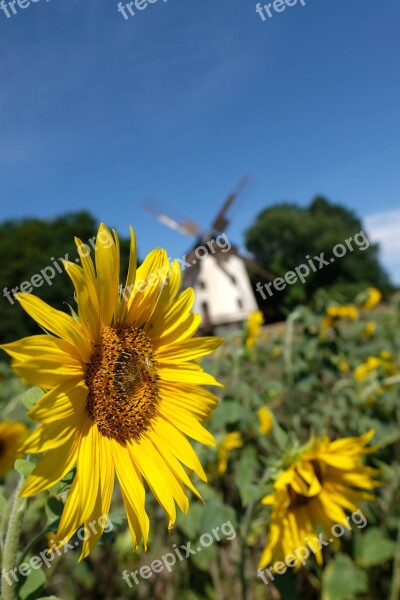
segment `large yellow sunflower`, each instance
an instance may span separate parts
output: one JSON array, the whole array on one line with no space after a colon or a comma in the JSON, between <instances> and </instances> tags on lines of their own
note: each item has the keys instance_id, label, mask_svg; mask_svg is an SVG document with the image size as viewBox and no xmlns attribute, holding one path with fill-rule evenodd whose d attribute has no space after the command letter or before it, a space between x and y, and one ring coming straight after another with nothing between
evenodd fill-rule
<instances>
[{"instance_id":1,"label":"large yellow sunflower","mask_svg":"<svg viewBox=\"0 0 400 600\"><path fill-rule=\"evenodd\" d=\"M16 459L21 455L21 446L28 433L28 429L23 423L11 421L5 421L0 424L0 477L4 477L12 468Z\"/></svg>"},{"instance_id":2,"label":"large yellow sunflower","mask_svg":"<svg viewBox=\"0 0 400 600\"><path fill-rule=\"evenodd\" d=\"M322 565L322 554L318 537L317 528L321 528L327 536L334 524L347 524L346 511L356 511L359 501L372 499L373 495L363 490L371 490L380 484L373 479L380 471L364 465L360 457L375 450L366 446L374 434L372 430L361 436L343 438L332 442L327 438L318 438L300 452L294 460L278 477L274 485L274 492L263 499L261 503L273 506L266 547L260 561L260 568L285 560L285 557L294 556L292 566L299 568L301 564L296 550L309 546L316 557L318 563Z\"/></svg>"},{"instance_id":3,"label":"large yellow sunflower","mask_svg":"<svg viewBox=\"0 0 400 600\"><path fill-rule=\"evenodd\" d=\"M184 466L206 481L205 473L186 435L207 445L215 445L214 438L202 425L216 406L217 398L199 385L220 385L212 376L204 372L194 360L213 351L221 343L221 339L208 337L191 339L199 327L200 317L190 312L194 299L193 289L187 289L178 295L181 274L178 262L169 263L166 252L160 248L152 251L137 270L135 236L132 228L129 270L124 288L120 287L119 238L102 224L97 234L94 265L85 245L76 238L82 266L69 262L63 263L75 289L78 311L77 319L52 308L33 295L20 293L18 298L23 308L48 333L29 337L1 347L13 358L13 368L29 382L48 391L29 413L41 425L30 435L23 448L26 453L45 453L20 492L25 498L47 489L62 478L76 465L76 473L63 513L55 542L62 545L83 525L87 526L109 512L116 472L135 548L143 538L146 547L149 529L149 519L145 509L145 481L167 514L171 529L176 518L176 503L184 513L188 510L187 488L200 497ZM83 543L81 559L88 554L102 535L102 526Z\"/></svg>"}]
</instances>

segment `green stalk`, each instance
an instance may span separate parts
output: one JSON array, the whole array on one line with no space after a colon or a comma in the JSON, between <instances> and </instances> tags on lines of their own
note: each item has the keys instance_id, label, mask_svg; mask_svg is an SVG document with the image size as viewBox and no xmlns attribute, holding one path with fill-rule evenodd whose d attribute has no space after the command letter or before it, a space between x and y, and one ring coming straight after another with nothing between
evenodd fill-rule
<instances>
[{"instance_id":1,"label":"green stalk","mask_svg":"<svg viewBox=\"0 0 400 600\"><path fill-rule=\"evenodd\" d=\"M391 583L390 600L399 600L400 596L400 525L399 523L397 533L397 537L394 555L393 568L392 582ZM394 447L394 460L397 461L399 460L400 450L400 445L398 442ZM397 421L398 423L400 419L400 406L398 406L396 411ZM398 495L396 492L394 495L394 500Z\"/></svg>"},{"instance_id":2,"label":"green stalk","mask_svg":"<svg viewBox=\"0 0 400 600\"><path fill-rule=\"evenodd\" d=\"M299 317L299 313L297 309L291 313L287 319L286 324L286 331L283 348L283 356L285 367L285 373L287 382L290 387L290 393L292 393L293 383L294 383L293 360L292 362L294 331L295 322Z\"/></svg>"},{"instance_id":3,"label":"green stalk","mask_svg":"<svg viewBox=\"0 0 400 600\"><path fill-rule=\"evenodd\" d=\"M254 507L254 502L250 502L247 507L245 515L242 523L241 532L241 545L240 552L239 573L241 585L241 596L242 600L247 600L247 594L248 586L246 578L246 553L247 547L246 540L248 532L250 527L252 515Z\"/></svg>"},{"instance_id":4,"label":"green stalk","mask_svg":"<svg viewBox=\"0 0 400 600\"><path fill-rule=\"evenodd\" d=\"M399 525L398 530L397 540L395 550L393 570L393 574L391 587L390 600L399 600L400 596L400 527Z\"/></svg>"},{"instance_id":5,"label":"green stalk","mask_svg":"<svg viewBox=\"0 0 400 600\"><path fill-rule=\"evenodd\" d=\"M23 516L27 502L26 498L19 497L20 492L24 483L24 478L21 474L20 480L16 489L10 515L9 516L9 522L5 541L1 577L1 596L2 600L16 600L15 588L16 582L11 572L15 568L16 556L21 532Z\"/></svg>"}]
</instances>

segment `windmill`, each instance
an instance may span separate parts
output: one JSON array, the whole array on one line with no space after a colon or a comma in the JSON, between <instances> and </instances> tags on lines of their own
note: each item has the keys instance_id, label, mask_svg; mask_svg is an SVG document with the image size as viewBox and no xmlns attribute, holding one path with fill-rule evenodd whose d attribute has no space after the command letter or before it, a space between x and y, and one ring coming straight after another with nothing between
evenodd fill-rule
<instances>
[{"instance_id":1,"label":"windmill","mask_svg":"<svg viewBox=\"0 0 400 600\"><path fill-rule=\"evenodd\" d=\"M182 288L193 287L195 291L195 300L193 311L202 316L201 333L221 334L240 327L251 311L257 310L257 304L246 267L270 281L276 277L259 266L255 262L240 254L227 238L226 231L230 222L227 215L229 209L248 183L248 176L242 178L233 192L226 198L207 232L201 233L199 225L190 220L180 220L147 204L143 207L157 217L159 221L171 228L196 240L184 256L187 268L183 271Z\"/></svg>"}]
</instances>

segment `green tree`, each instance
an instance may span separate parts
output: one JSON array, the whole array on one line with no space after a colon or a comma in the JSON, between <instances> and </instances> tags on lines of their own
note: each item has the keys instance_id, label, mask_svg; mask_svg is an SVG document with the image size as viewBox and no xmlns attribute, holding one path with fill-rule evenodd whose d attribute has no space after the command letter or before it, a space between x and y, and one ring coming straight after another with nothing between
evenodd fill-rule
<instances>
[{"instance_id":1,"label":"green tree","mask_svg":"<svg viewBox=\"0 0 400 600\"><path fill-rule=\"evenodd\" d=\"M365 250L353 243L353 252L346 246L345 241L363 230L362 222L353 212L343 206L331 203L323 197L316 197L306 209L290 203L282 203L266 209L260 213L245 235L247 249L252 253L259 264L277 276L283 277L287 271L292 271L301 264L307 265L308 260L325 252L324 257L330 262L321 268L318 261L313 261L318 270L314 273L311 267L304 284L300 282L286 286L285 290L279 292L272 287L273 295L265 300L257 293L260 306L271 314L283 314L300 303L310 303L321 289L339 301L352 301L358 292L369 286L377 287L385 293L392 289L389 279L378 260L378 245L370 243ZM333 256L332 250L338 244L345 244L347 253L341 258L335 257L333 262L329 261Z\"/></svg>"},{"instance_id":2,"label":"green tree","mask_svg":"<svg viewBox=\"0 0 400 600\"><path fill-rule=\"evenodd\" d=\"M60 261L67 256L68 260L75 261L78 255L74 241L75 236L81 239L90 249L92 257L94 256L93 248L89 241L97 232L98 222L89 212L82 211L75 213L69 213L53 219L45 220L36 219L10 220L0 224L0 255L2 259L0 266L1 297L0 302L0 343L11 341L31 334L41 333L41 329L21 308L10 292L16 286L20 287L23 282L32 282L32 276L37 275L36 283L40 283L39 278L44 269L48 277L48 283L41 277L42 282L39 287L33 287L32 292L52 306L61 310L69 310L68 305L74 306L74 293L72 284ZM126 271L129 252L129 239L120 238L122 263L122 269Z\"/></svg>"}]
</instances>

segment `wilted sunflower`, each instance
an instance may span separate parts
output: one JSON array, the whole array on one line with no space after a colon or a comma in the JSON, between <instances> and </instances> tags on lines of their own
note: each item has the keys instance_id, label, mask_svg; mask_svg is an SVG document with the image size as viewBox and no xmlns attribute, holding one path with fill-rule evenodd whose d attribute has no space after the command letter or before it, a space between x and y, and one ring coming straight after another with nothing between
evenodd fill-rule
<instances>
[{"instance_id":1,"label":"wilted sunflower","mask_svg":"<svg viewBox=\"0 0 400 600\"><path fill-rule=\"evenodd\" d=\"M364 465L361 456L373 452L375 448L365 448L375 433L372 430L361 436L343 438L332 442L327 438L318 438L302 450L292 462L278 477L274 485L274 492L263 499L261 503L273 506L266 547L260 561L260 568L284 559L290 555L296 556L295 551L308 544L315 554L318 563L322 565L322 555L317 536L317 526L327 535L334 524L346 524L346 511L356 511L359 501L373 499L374 495L362 490L371 490L380 484L373 479L380 471ZM294 565L297 569L301 564L297 557Z\"/></svg>"},{"instance_id":2,"label":"wilted sunflower","mask_svg":"<svg viewBox=\"0 0 400 600\"><path fill-rule=\"evenodd\" d=\"M0 424L0 477L4 477L13 467L15 460L21 455L21 447L23 442L27 436L28 432L27 428L23 423L11 421L5 421Z\"/></svg>"},{"instance_id":3,"label":"wilted sunflower","mask_svg":"<svg viewBox=\"0 0 400 600\"><path fill-rule=\"evenodd\" d=\"M213 351L222 341L217 338L192 338L199 326L200 317L190 312L195 294L190 288L178 295L181 274L177 260L170 264L164 249L154 249L136 272L136 237L132 229L129 270L124 288L120 289L119 238L102 224L96 237L95 266L80 240L76 239L83 267L70 262L63 263L74 285L78 307L77 319L52 308L33 295L19 294L18 298L23 308L48 334L33 336L2 346L13 358L13 368L31 383L48 391L30 411L30 416L41 423L24 444L24 452L45 454L27 480L20 494L27 497L47 489L61 479L76 465L76 472L56 536L57 545L66 542L82 524L86 525L109 512L116 472L135 548L144 538L145 547L149 530L149 519L145 509L145 480L168 516L170 529L176 520L176 503L183 512L188 511L187 487L200 498L183 465L206 481L205 473L186 435L207 445L215 445L214 437L201 425L216 406L217 398L199 385L220 385L193 360ZM83 542L81 559L88 554L101 536L102 528Z\"/></svg>"}]
</instances>

